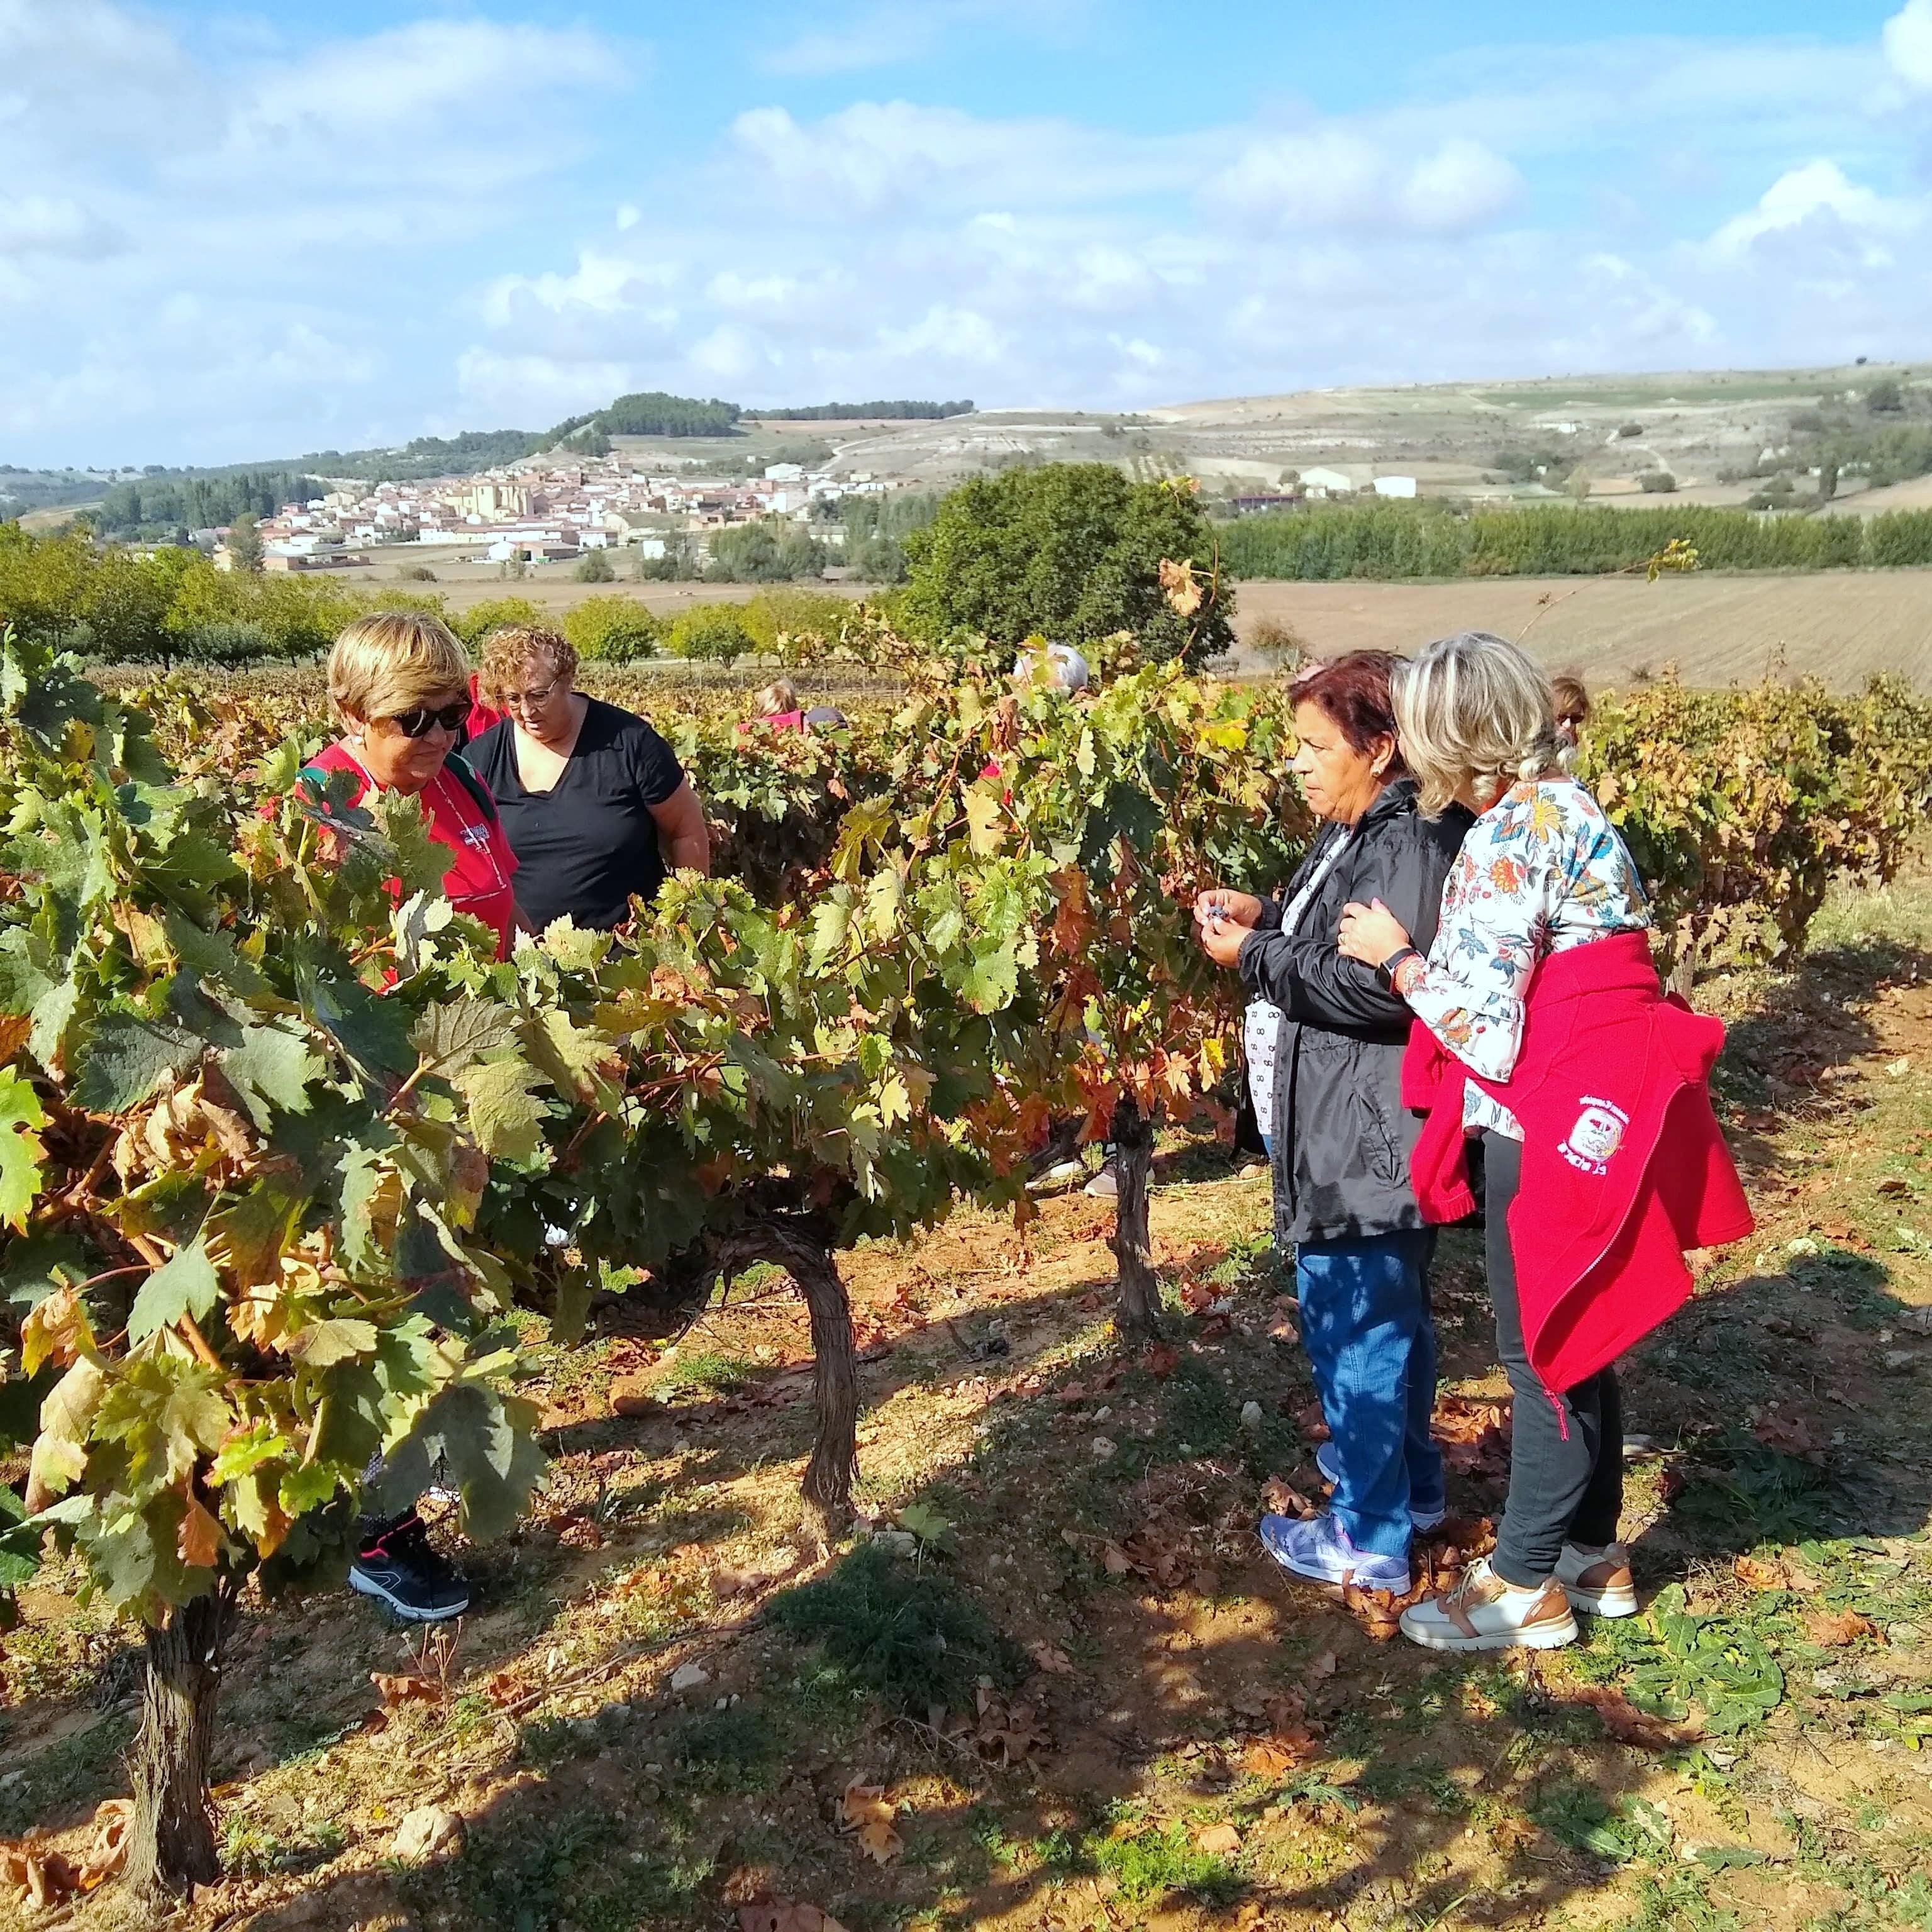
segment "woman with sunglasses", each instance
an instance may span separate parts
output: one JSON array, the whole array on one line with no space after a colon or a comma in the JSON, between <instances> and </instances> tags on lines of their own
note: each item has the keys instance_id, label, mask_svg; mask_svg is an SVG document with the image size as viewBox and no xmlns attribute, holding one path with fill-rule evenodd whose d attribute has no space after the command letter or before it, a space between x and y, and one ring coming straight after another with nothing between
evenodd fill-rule
<instances>
[{"instance_id":1,"label":"woman with sunglasses","mask_svg":"<svg viewBox=\"0 0 1932 1932\"><path fill-rule=\"evenodd\" d=\"M344 733L304 768L304 776L347 770L357 781L349 802L358 804L370 789L421 796L431 836L453 855L442 887L452 905L492 926L506 954L520 921L512 879L518 863L490 791L456 750L470 713L467 665L460 644L441 620L426 613L393 610L356 619L340 633L328 661L328 693Z\"/></svg>"},{"instance_id":2,"label":"woman with sunglasses","mask_svg":"<svg viewBox=\"0 0 1932 1932\"><path fill-rule=\"evenodd\" d=\"M302 770L297 782L316 796L329 794L334 772L352 776L348 804L358 805L372 791L394 791L422 798L430 835L452 855L442 887L450 903L494 929L500 953L508 952L520 921L512 882L518 866L490 794L456 750L471 709L466 688L469 670L460 644L440 620L424 612L380 612L353 621L339 635L328 661L328 694L344 734ZM348 1574L352 1589L382 1602L402 1618L425 1624L463 1616L472 1600L469 1583L432 1546L413 1506L399 1514L362 1517ZM376 1458L364 1479L373 1481L382 1466Z\"/></svg>"},{"instance_id":3,"label":"woman with sunglasses","mask_svg":"<svg viewBox=\"0 0 1932 1932\"><path fill-rule=\"evenodd\" d=\"M575 690L576 652L563 637L536 626L508 626L492 632L484 643L479 688L484 700L508 715L472 742L467 754L499 803L511 844L520 860L519 895L535 930L568 916L580 928L609 929L630 918L633 902L653 900L668 870L710 871L710 838L701 802L669 744L643 717Z\"/></svg>"}]
</instances>

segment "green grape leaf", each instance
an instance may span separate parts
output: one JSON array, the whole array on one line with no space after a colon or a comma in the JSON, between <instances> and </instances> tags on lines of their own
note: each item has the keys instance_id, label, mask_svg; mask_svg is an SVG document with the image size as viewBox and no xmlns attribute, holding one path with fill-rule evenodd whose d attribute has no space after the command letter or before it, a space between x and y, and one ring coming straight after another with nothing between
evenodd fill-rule
<instances>
[{"instance_id":1,"label":"green grape leaf","mask_svg":"<svg viewBox=\"0 0 1932 1932\"><path fill-rule=\"evenodd\" d=\"M409 1042L410 1017L406 1010L394 1003L381 999L353 980L326 978L310 970L300 975L302 1001L358 1067L370 1077L407 1073L416 1063Z\"/></svg>"},{"instance_id":2,"label":"green grape leaf","mask_svg":"<svg viewBox=\"0 0 1932 1932\"><path fill-rule=\"evenodd\" d=\"M418 1054L422 1076L454 1080L486 1052L510 1044L516 1036L515 1017L510 1009L494 1001L467 1000L431 1005L425 1010L410 1034L410 1041Z\"/></svg>"},{"instance_id":3,"label":"green grape leaf","mask_svg":"<svg viewBox=\"0 0 1932 1932\"><path fill-rule=\"evenodd\" d=\"M302 1036L278 1026L244 1027L240 1044L222 1052L221 1069L240 1095L256 1126L266 1132L271 1125L272 1109L298 1114L308 1112L312 1102L308 1087L324 1073L324 1064Z\"/></svg>"},{"instance_id":4,"label":"green grape leaf","mask_svg":"<svg viewBox=\"0 0 1932 1932\"><path fill-rule=\"evenodd\" d=\"M534 1092L542 1076L519 1054L472 1066L458 1076L457 1084L465 1100L478 1143L490 1157L524 1162L536 1159L544 1146L541 1130L546 1110Z\"/></svg>"},{"instance_id":5,"label":"green grape leaf","mask_svg":"<svg viewBox=\"0 0 1932 1932\"><path fill-rule=\"evenodd\" d=\"M198 1321L208 1316L220 1296L220 1282L202 1241L180 1249L168 1262L147 1276L135 1299L129 1318L128 1331L130 1344L137 1344L188 1312Z\"/></svg>"},{"instance_id":6,"label":"green grape leaf","mask_svg":"<svg viewBox=\"0 0 1932 1932\"><path fill-rule=\"evenodd\" d=\"M89 1112L110 1114L128 1113L146 1101L166 1078L183 1076L201 1057L206 1043L179 1027L164 1024L124 1012L100 1016L88 1032L71 1094L75 1104Z\"/></svg>"},{"instance_id":7,"label":"green grape leaf","mask_svg":"<svg viewBox=\"0 0 1932 1932\"><path fill-rule=\"evenodd\" d=\"M354 1318L330 1318L308 1324L288 1339L287 1352L313 1370L327 1367L374 1354L377 1346L378 1332L374 1323Z\"/></svg>"},{"instance_id":8,"label":"green grape leaf","mask_svg":"<svg viewBox=\"0 0 1932 1932\"><path fill-rule=\"evenodd\" d=\"M439 893L452 861L449 849L430 837L428 811L420 796L387 790L364 798L363 806L370 814L394 854L392 868L405 898L415 892Z\"/></svg>"},{"instance_id":9,"label":"green grape leaf","mask_svg":"<svg viewBox=\"0 0 1932 1932\"><path fill-rule=\"evenodd\" d=\"M465 1532L480 1541L501 1535L512 1527L544 1464L532 1435L537 1414L535 1406L474 1382L461 1382L444 1388L427 1404L403 1439L389 1448L368 1494L375 1510L386 1513L407 1508L434 1482L453 1484L459 1492Z\"/></svg>"},{"instance_id":10,"label":"green grape leaf","mask_svg":"<svg viewBox=\"0 0 1932 1932\"><path fill-rule=\"evenodd\" d=\"M0 1072L0 1220L22 1232L39 1189L44 1146L37 1130L46 1126L44 1112L32 1086L11 1072Z\"/></svg>"}]
</instances>

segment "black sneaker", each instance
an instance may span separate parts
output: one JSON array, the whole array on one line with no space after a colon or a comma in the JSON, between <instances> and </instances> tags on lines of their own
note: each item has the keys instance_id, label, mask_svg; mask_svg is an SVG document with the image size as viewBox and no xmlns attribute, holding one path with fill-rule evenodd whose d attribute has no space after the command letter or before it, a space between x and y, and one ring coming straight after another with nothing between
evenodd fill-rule
<instances>
[{"instance_id":1,"label":"black sneaker","mask_svg":"<svg viewBox=\"0 0 1932 1932\"><path fill-rule=\"evenodd\" d=\"M471 1599L469 1584L431 1547L419 1516L412 1510L400 1518L365 1522L359 1547L350 1566L349 1580L351 1589L383 1601L398 1616L412 1622L431 1622L458 1617L467 1610Z\"/></svg>"}]
</instances>

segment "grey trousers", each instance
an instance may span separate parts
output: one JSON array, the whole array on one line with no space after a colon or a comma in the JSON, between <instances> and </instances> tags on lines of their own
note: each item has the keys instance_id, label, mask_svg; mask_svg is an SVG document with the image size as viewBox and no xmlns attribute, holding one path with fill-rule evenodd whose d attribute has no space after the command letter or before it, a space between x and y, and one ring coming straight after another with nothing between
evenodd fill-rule
<instances>
[{"instance_id":1,"label":"grey trousers","mask_svg":"<svg viewBox=\"0 0 1932 1932\"><path fill-rule=\"evenodd\" d=\"M1507 1212L1520 1186L1521 1144L1486 1131L1484 1141L1487 1272L1496 1321L1498 1353L1513 1392L1511 1461L1508 1495L1491 1568L1507 1582L1521 1588L1537 1586L1552 1573L1565 1540L1595 1547L1615 1540L1623 1501L1622 1422L1619 1390L1614 1366L1607 1366L1554 1400L1528 1364L1524 1346L1515 1262L1508 1230Z\"/></svg>"}]
</instances>

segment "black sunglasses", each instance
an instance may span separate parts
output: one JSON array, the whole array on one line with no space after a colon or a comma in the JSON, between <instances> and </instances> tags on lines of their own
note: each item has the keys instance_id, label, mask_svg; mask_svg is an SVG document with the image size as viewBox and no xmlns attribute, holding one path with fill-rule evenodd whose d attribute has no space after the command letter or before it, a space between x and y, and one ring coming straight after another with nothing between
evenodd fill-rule
<instances>
[{"instance_id":1,"label":"black sunglasses","mask_svg":"<svg viewBox=\"0 0 1932 1932\"><path fill-rule=\"evenodd\" d=\"M413 740L424 737L434 726L452 734L462 730L472 712L472 703L466 698L439 708L420 706L393 716L391 721L406 736Z\"/></svg>"}]
</instances>

